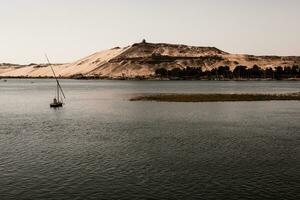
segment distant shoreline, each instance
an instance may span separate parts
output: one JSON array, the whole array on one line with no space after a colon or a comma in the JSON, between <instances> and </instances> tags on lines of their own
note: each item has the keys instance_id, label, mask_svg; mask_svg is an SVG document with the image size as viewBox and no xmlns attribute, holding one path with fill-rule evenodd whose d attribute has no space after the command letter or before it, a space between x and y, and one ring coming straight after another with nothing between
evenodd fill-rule
<instances>
[{"instance_id":1,"label":"distant shoreline","mask_svg":"<svg viewBox=\"0 0 300 200\"><path fill-rule=\"evenodd\" d=\"M296 93L284 94L148 94L135 97L131 98L130 101L144 101L167 102L236 102L259 101L300 101L300 92Z\"/></svg>"},{"instance_id":2,"label":"distant shoreline","mask_svg":"<svg viewBox=\"0 0 300 200\"><path fill-rule=\"evenodd\" d=\"M157 43L150 43L144 40L142 42L129 45L125 47L115 47L102 51L94 53L70 63L57 64L33 63L26 65L20 65L5 63L0 64L0 76L5 77L25 78L26 77L31 78L35 77L44 78L53 77L52 67L56 75L66 78L75 79L102 79L131 80L156 80L160 79L165 80L227 80L275 79L277 80L286 79L300 79L300 56L258 56L246 54L233 54L219 49L215 47L199 46L194 46L179 44Z\"/></svg>"},{"instance_id":3,"label":"distant shoreline","mask_svg":"<svg viewBox=\"0 0 300 200\"><path fill-rule=\"evenodd\" d=\"M119 77L117 78L97 77L86 77L82 78L64 77L57 77L60 79L79 80L123 80L142 81L300 81L300 78L279 79L269 79L261 78L241 79L175 79L177 78L171 79L162 79L154 77L150 78L137 77L135 78L124 77L124 78ZM0 76L0 80L3 79L42 79L40 80L47 79L54 79L54 77L22 77L24 76L18 77L10 77Z\"/></svg>"}]
</instances>

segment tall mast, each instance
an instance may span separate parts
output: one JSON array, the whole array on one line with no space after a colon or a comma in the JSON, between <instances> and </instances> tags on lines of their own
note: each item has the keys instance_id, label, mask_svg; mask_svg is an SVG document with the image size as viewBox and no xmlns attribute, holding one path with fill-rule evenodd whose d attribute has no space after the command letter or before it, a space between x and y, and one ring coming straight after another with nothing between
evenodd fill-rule
<instances>
[{"instance_id":1,"label":"tall mast","mask_svg":"<svg viewBox=\"0 0 300 200\"><path fill-rule=\"evenodd\" d=\"M60 102L59 95L59 85L57 83L57 101Z\"/></svg>"},{"instance_id":2,"label":"tall mast","mask_svg":"<svg viewBox=\"0 0 300 200\"><path fill-rule=\"evenodd\" d=\"M60 90L64 98L65 98L65 95L63 91L61 86L60 85L56 75L53 69L49 60L48 56L45 54L46 60L47 58L48 64L49 64L52 71L55 79L56 79L57 85L57 100L59 100L59 90Z\"/></svg>"}]
</instances>

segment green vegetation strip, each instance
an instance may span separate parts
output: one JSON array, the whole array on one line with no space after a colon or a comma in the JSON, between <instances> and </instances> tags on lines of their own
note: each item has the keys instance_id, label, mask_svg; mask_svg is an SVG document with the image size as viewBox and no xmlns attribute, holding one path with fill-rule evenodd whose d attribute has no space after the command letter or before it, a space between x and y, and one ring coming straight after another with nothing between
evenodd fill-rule
<instances>
[{"instance_id":1,"label":"green vegetation strip","mask_svg":"<svg viewBox=\"0 0 300 200\"><path fill-rule=\"evenodd\" d=\"M130 101L147 101L168 102L224 102L247 101L299 101L300 99L300 93L292 93L290 94L150 94L142 96L138 96L130 99Z\"/></svg>"}]
</instances>

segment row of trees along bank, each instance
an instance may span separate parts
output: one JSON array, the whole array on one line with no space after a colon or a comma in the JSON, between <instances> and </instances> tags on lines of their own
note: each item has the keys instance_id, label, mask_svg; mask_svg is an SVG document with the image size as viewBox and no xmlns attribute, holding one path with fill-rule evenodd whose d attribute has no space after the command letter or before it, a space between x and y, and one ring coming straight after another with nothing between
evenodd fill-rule
<instances>
[{"instance_id":1,"label":"row of trees along bank","mask_svg":"<svg viewBox=\"0 0 300 200\"><path fill-rule=\"evenodd\" d=\"M220 80L225 79L274 79L278 80L287 79L293 79L300 78L300 68L297 64L291 67L283 67L279 66L274 68L275 69L269 68L263 69L257 65L252 66L254 67L249 68L246 66L238 65L232 70L227 66L221 66L217 68L210 70L202 70L202 67L187 67L182 69L180 68L176 68L169 70L164 68L160 68L155 71L155 75L160 78L179 79L207 79L211 80L220 79Z\"/></svg>"}]
</instances>

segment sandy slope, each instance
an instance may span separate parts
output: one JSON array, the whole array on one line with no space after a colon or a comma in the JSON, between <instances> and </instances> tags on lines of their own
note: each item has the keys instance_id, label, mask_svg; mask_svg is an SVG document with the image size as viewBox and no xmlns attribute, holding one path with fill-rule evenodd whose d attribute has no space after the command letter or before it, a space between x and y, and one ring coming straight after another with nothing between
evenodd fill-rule
<instances>
[{"instance_id":1,"label":"sandy slope","mask_svg":"<svg viewBox=\"0 0 300 200\"><path fill-rule=\"evenodd\" d=\"M2 63L4 64L0 64L0 74L6 73L12 71L16 70L18 68L22 67L22 66L14 64L10 64Z\"/></svg>"},{"instance_id":2,"label":"sandy slope","mask_svg":"<svg viewBox=\"0 0 300 200\"><path fill-rule=\"evenodd\" d=\"M89 56L72 63L56 65L52 65L57 75L63 77L71 77L83 75L86 76L102 76L119 77L124 76L128 77L143 76L148 76L153 74L155 70L162 67L166 69L190 67L201 67L208 70L221 66L228 66L232 69L238 65L244 65L250 67L256 64L263 68L270 67L300 65L300 57L259 56L246 55L230 54L213 47L198 47L182 45L167 44L161 43L157 44L147 43L138 43L124 48L114 48L109 50L98 52ZM0 65L0 76L13 77L52 77L52 71L48 65L43 64L41 65L19 66L14 66Z\"/></svg>"},{"instance_id":3,"label":"sandy slope","mask_svg":"<svg viewBox=\"0 0 300 200\"><path fill-rule=\"evenodd\" d=\"M76 75L81 74L85 75L94 70L98 68L102 65L106 63L111 59L120 54L127 49L125 48L116 48L96 53L70 64L52 65L52 66L57 76L64 77L68 77ZM0 70L0 76L6 76L17 77L21 76L30 77L52 77L53 75L51 69L49 65L32 65L12 70L4 71L2 74Z\"/></svg>"}]
</instances>

